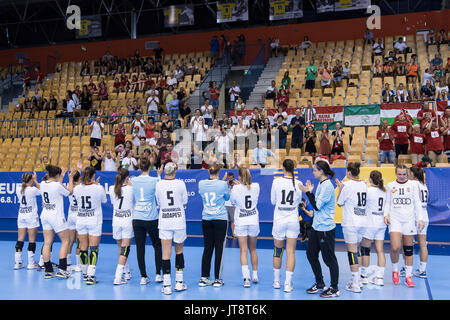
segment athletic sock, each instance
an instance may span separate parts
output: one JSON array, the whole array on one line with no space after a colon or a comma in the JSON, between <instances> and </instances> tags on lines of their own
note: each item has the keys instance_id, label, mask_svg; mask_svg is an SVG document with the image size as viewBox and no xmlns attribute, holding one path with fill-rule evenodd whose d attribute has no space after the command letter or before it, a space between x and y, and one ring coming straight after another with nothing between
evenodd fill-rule
<instances>
[{"instance_id":1,"label":"athletic sock","mask_svg":"<svg viewBox=\"0 0 450 320\"><path fill-rule=\"evenodd\" d=\"M128 262L127 260L124 266L124 272L126 273L130 273L130 268Z\"/></svg>"},{"instance_id":2,"label":"athletic sock","mask_svg":"<svg viewBox=\"0 0 450 320\"><path fill-rule=\"evenodd\" d=\"M179 282L183 282L183 270L181 269L177 269L176 272L176 281Z\"/></svg>"},{"instance_id":3,"label":"athletic sock","mask_svg":"<svg viewBox=\"0 0 450 320\"><path fill-rule=\"evenodd\" d=\"M361 276L366 277L367 277L367 268L365 267L360 267L360 270L359 271Z\"/></svg>"},{"instance_id":4,"label":"athletic sock","mask_svg":"<svg viewBox=\"0 0 450 320\"><path fill-rule=\"evenodd\" d=\"M124 271L124 265L122 265L118 264L116 269L115 276L115 280L120 281L120 280L122 277L122 275Z\"/></svg>"},{"instance_id":5,"label":"athletic sock","mask_svg":"<svg viewBox=\"0 0 450 320\"><path fill-rule=\"evenodd\" d=\"M88 252L87 250L85 251L81 251L80 253L80 257L81 269L83 274L87 274L88 269L88 265L89 259Z\"/></svg>"},{"instance_id":6,"label":"athletic sock","mask_svg":"<svg viewBox=\"0 0 450 320\"><path fill-rule=\"evenodd\" d=\"M408 276L412 276L412 268L414 267L410 266L405 266L406 274L407 278Z\"/></svg>"},{"instance_id":7,"label":"athletic sock","mask_svg":"<svg viewBox=\"0 0 450 320\"><path fill-rule=\"evenodd\" d=\"M51 262L52 261L47 261L49 262L44 262L45 272L53 272L53 266Z\"/></svg>"},{"instance_id":8,"label":"athletic sock","mask_svg":"<svg viewBox=\"0 0 450 320\"><path fill-rule=\"evenodd\" d=\"M248 265L243 265L241 266L242 274L244 279L250 279L250 273Z\"/></svg>"},{"instance_id":9,"label":"athletic sock","mask_svg":"<svg viewBox=\"0 0 450 320\"><path fill-rule=\"evenodd\" d=\"M171 284L171 277L170 273L166 273L168 274L164 274L163 277L163 285L166 286L170 286Z\"/></svg>"},{"instance_id":10,"label":"athletic sock","mask_svg":"<svg viewBox=\"0 0 450 320\"><path fill-rule=\"evenodd\" d=\"M293 272L289 271L286 271L286 274L285 283L289 283L290 285L292 278Z\"/></svg>"},{"instance_id":11,"label":"athletic sock","mask_svg":"<svg viewBox=\"0 0 450 320\"><path fill-rule=\"evenodd\" d=\"M385 267L379 267L378 265L377 270L377 276L381 278L385 277L384 276Z\"/></svg>"},{"instance_id":12,"label":"athletic sock","mask_svg":"<svg viewBox=\"0 0 450 320\"><path fill-rule=\"evenodd\" d=\"M425 272L426 270L426 268L427 262L420 262L419 271L421 272Z\"/></svg>"},{"instance_id":13,"label":"athletic sock","mask_svg":"<svg viewBox=\"0 0 450 320\"><path fill-rule=\"evenodd\" d=\"M274 269L274 281L280 281L280 273L281 269L275 269L274 267L273 271Z\"/></svg>"},{"instance_id":14,"label":"athletic sock","mask_svg":"<svg viewBox=\"0 0 450 320\"><path fill-rule=\"evenodd\" d=\"M67 265L72 265L71 254L69 254L71 253L67 254Z\"/></svg>"},{"instance_id":15,"label":"athletic sock","mask_svg":"<svg viewBox=\"0 0 450 320\"><path fill-rule=\"evenodd\" d=\"M393 271L397 271L398 272L399 271L398 264L399 263L392 263L392 269Z\"/></svg>"},{"instance_id":16,"label":"athletic sock","mask_svg":"<svg viewBox=\"0 0 450 320\"><path fill-rule=\"evenodd\" d=\"M358 284L359 282L359 272L351 272L352 276L352 280L354 284Z\"/></svg>"},{"instance_id":17,"label":"athletic sock","mask_svg":"<svg viewBox=\"0 0 450 320\"><path fill-rule=\"evenodd\" d=\"M76 266L80 266L81 262L80 264L80 255L78 254L76 254Z\"/></svg>"},{"instance_id":18,"label":"athletic sock","mask_svg":"<svg viewBox=\"0 0 450 320\"><path fill-rule=\"evenodd\" d=\"M28 264L33 264L35 263L34 259L35 253L32 251L28 251Z\"/></svg>"},{"instance_id":19,"label":"athletic sock","mask_svg":"<svg viewBox=\"0 0 450 320\"><path fill-rule=\"evenodd\" d=\"M258 273L257 270L252 270L252 277L255 278L256 277L257 278L258 277Z\"/></svg>"},{"instance_id":20,"label":"athletic sock","mask_svg":"<svg viewBox=\"0 0 450 320\"><path fill-rule=\"evenodd\" d=\"M96 266L94 265L88 265L87 270L87 274L90 278L91 277L95 276L96 268Z\"/></svg>"},{"instance_id":21,"label":"athletic sock","mask_svg":"<svg viewBox=\"0 0 450 320\"><path fill-rule=\"evenodd\" d=\"M44 266L44 260L42 254L40 256L39 264L41 267Z\"/></svg>"},{"instance_id":22,"label":"athletic sock","mask_svg":"<svg viewBox=\"0 0 450 320\"><path fill-rule=\"evenodd\" d=\"M22 263L22 252L15 252L15 262L16 264L21 263Z\"/></svg>"},{"instance_id":23,"label":"athletic sock","mask_svg":"<svg viewBox=\"0 0 450 320\"><path fill-rule=\"evenodd\" d=\"M67 258L61 258L63 259L59 259L59 267L57 267L61 270L66 271L67 269Z\"/></svg>"}]
</instances>

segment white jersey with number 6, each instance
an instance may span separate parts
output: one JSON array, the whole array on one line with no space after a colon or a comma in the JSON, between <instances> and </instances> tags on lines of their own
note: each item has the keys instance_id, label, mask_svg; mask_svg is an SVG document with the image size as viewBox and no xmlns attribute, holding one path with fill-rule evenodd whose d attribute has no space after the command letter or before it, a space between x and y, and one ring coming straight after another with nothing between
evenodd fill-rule
<instances>
[{"instance_id":1,"label":"white jersey with number 6","mask_svg":"<svg viewBox=\"0 0 450 320\"><path fill-rule=\"evenodd\" d=\"M127 226L132 224L132 216L134 204L133 187L128 185L122 186L122 193L119 199L114 191L114 184L109 189L109 193L111 201L113 205L113 219L112 226Z\"/></svg>"},{"instance_id":2,"label":"white jersey with number 6","mask_svg":"<svg viewBox=\"0 0 450 320\"><path fill-rule=\"evenodd\" d=\"M367 190L367 201L366 210L368 217L368 227L373 228L381 228L386 227L384 220L384 210L386 203L386 192L375 186L370 186Z\"/></svg>"},{"instance_id":3,"label":"white jersey with number 6","mask_svg":"<svg viewBox=\"0 0 450 320\"><path fill-rule=\"evenodd\" d=\"M366 209L367 195L367 186L364 181L356 180L349 180L342 183L345 184L344 185L337 200L337 204L343 207L342 224L341 222L342 227L364 227L368 226L368 217Z\"/></svg>"},{"instance_id":4,"label":"white jersey with number 6","mask_svg":"<svg viewBox=\"0 0 450 320\"><path fill-rule=\"evenodd\" d=\"M302 197L302 192L298 189L298 185L300 182L296 179L294 180L295 188L293 184L293 179L288 177L283 177L274 179L272 186L271 193L271 203L275 206L273 223L285 223L294 222L298 223L299 216L298 211L298 206L301 201Z\"/></svg>"},{"instance_id":5,"label":"white jersey with number 6","mask_svg":"<svg viewBox=\"0 0 450 320\"><path fill-rule=\"evenodd\" d=\"M234 186L231 192L230 199L232 205L236 207L234 215L234 222L236 226L255 225L259 225L259 216L257 208L258 200L260 191L260 187L258 183L252 183L249 190L247 186L240 184Z\"/></svg>"},{"instance_id":6,"label":"white jersey with number 6","mask_svg":"<svg viewBox=\"0 0 450 320\"><path fill-rule=\"evenodd\" d=\"M157 181L155 194L157 202L159 206L159 219L158 228L161 230L173 230L186 229L186 221L184 208L188 201L188 196L186 186L183 181L176 179L165 179L158 182Z\"/></svg>"},{"instance_id":7,"label":"white jersey with number 6","mask_svg":"<svg viewBox=\"0 0 450 320\"><path fill-rule=\"evenodd\" d=\"M419 188L416 182L409 180L401 184L395 180L387 185L387 203L384 215L396 220L401 223L422 220L422 209L419 194Z\"/></svg>"},{"instance_id":8,"label":"white jersey with number 6","mask_svg":"<svg viewBox=\"0 0 450 320\"><path fill-rule=\"evenodd\" d=\"M40 190L34 186L25 188L24 193L21 192L21 186L17 188L16 194L20 203L18 218L19 220L24 219L28 220L32 218L38 218L38 211L37 206L36 197L40 195Z\"/></svg>"},{"instance_id":9,"label":"white jersey with number 6","mask_svg":"<svg viewBox=\"0 0 450 320\"><path fill-rule=\"evenodd\" d=\"M101 185L94 184L86 185L82 184L75 187L73 193L75 197L78 204L78 209L77 224L90 225L96 225L101 224L103 220L102 213L102 203L107 203L106 193L104 189Z\"/></svg>"}]
</instances>

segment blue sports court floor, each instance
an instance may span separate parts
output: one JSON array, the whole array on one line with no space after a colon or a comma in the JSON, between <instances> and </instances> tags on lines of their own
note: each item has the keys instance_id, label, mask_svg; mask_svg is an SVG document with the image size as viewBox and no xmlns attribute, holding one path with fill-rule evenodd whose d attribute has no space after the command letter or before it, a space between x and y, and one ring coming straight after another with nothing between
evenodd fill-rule
<instances>
[{"instance_id":1,"label":"blue sports court floor","mask_svg":"<svg viewBox=\"0 0 450 320\"><path fill-rule=\"evenodd\" d=\"M185 280L189 290L180 293L175 292L170 296L164 296L160 291L161 285L154 282L153 248L147 245L146 256L147 272L152 281L146 286L139 285L140 277L136 259L135 247L133 245L129 258L133 278L126 285L116 286L112 285L117 259L117 246L113 244L101 244L97 269L98 284L91 286L85 285L80 277L80 273L74 273L73 279L63 280L54 278L47 280L43 278L43 273L35 270L13 270L15 241L0 241L0 251L2 255L0 262L0 299L14 300L23 299L52 300L56 299L95 300L115 299L122 300L185 300L226 300L310 300L323 299L316 295L309 295L304 291L315 282L304 250L296 250L296 266L293 279L294 292L288 293L272 288L273 275L272 268L272 249L258 249L259 261L258 273L260 282L250 288L242 288L241 269L239 259L239 248L229 246L225 251L223 274L225 285L220 288L207 287L201 288L197 285L200 275L202 248L198 246L185 247ZM346 252L337 252L340 269L340 277L339 281L341 296L335 299L356 300L437 300L450 299L450 275L448 271L450 256L442 255L430 255L427 269L428 280L415 278L416 288L408 288L403 284L396 286L392 285L390 259L388 253L384 287L369 285L365 286L361 294L351 293L345 290L345 283L351 278ZM54 244L52 261L57 262L58 243ZM328 268L324 267L325 282L329 284ZM376 254L372 254L372 263L376 263ZM415 269L418 264L418 255L415 254ZM26 252L24 252L24 263L26 263ZM284 271L282 271L282 282L284 282ZM38 251L43 243L38 243Z\"/></svg>"}]
</instances>

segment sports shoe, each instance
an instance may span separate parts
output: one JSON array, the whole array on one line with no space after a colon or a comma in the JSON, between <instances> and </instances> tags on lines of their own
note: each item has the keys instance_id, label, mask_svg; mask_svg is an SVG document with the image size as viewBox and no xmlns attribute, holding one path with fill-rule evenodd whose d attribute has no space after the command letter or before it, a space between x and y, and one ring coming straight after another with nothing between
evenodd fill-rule
<instances>
[{"instance_id":1,"label":"sports shoe","mask_svg":"<svg viewBox=\"0 0 450 320\"><path fill-rule=\"evenodd\" d=\"M339 290L332 287L331 287L320 293L320 295L321 297L326 298L338 297L340 294Z\"/></svg>"},{"instance_id":2,"label":"sports shoe","mask_svg":"<svg viewBox=\"0 0 450 320\"><path fill-rule=\"evenodd\" d=\"M201 278L199 282L198 286L203 287L213 285L214 282L208 278L206 277L201 277Z\"/></svg>"},{"instance_id":3,"label":"sports shoe","mask_svg":"<svg viewBox=\"0 0 450 320\"><path fill-rule=\"evenodd\" d=\"M52 262L52 266L54 269L58 269L59 267L57 264Z\"/></svg>"},{"instance_id":4,"label":"sports shoe","mask_svg":"<svg viewBox=\"0 0 450 320\"><path fill-rule=\"evenodd\" d=\"M163 294L167 295L171 295L172 294L172 290L171 285L164 285L161 290Z\"/></svg>"},{"instance_id":5,"label":"sports shoe","mask_svg":"<svg viewBox=\"0 0 450 320\"><path fill-rule=\"evenodd\" d=\"M273 282L273 288L275 289L279 289L281 288L281 284L279 280L277 280Z\"/></svg>"},{"instance_id":6,"label":"sports shoe","mask_svg":"<svg viewBox=\"0 0 450 320\"><path fill-rule=\"evenodd\" d=\"M224 281L221 279L215 279L213 286L216 287L220 287L224 285Z\"/></svg>"},{"instance_id":7,"label":"sports shoe","mask_svg":"<svg viewBox=\"0 0 450 320\"><path fill-rule=\"evenodd\" d=\"M14 266L14 270L16 270L24 268L24 264L21 262L17 263L15 263Z\"/></svg>"},{"instance_id":8,"label":"sports shoe","mask_svg":"<svg viewBox=\"0 0 450 320\"><path fill-rule=\"evenodd\" d=\"M361 285L365 285L369 284L369 281L367 276L363 276L361 275L360 279L360 283Z\"/></svg>"},{"instance_id":9,"label":"sports shoe","mask_svg":"<svg viewBox=\"0 0 450 320\"><path fill-rule=\"evenodd\" d=\"M293 287L292 287L291 283L285 283L284 286L284 292L289 293L293 291Z\"/></svg>"},{"instance_id":10,"label":"sports shoe","mask_svg":"<svg viewBox=\"0 0 450 320\"><path fill-rule=\"evenodd\" d=\"M361 289L359 285L357 284L356 286L353 282L353 280L351 280L347 283L346 288L346 290L356 293L361 293Z\"/></svg>"},{"instance_id":11,"label":"sports shoe","mask_svg":"<svg viewBox=\"0 0 450 320\"><path fill-rule=\"evenodd\" d=\"M44 278L47 279L48 279L52 278L56 276L56 272L45 272Z\"/></svg>"},{"instance_id":12,"label":"sports shoe","mask_svg":"<svg viewBox=\"0 0 450 320\"><path fill-rule=\"evenodd\" d=\"M67 270L70 271L77 272L81 272L81 266L75 265L71 265L67 267Z\"/></svg>"},{"instance_id":13,"label":"sports shoe","mask_svg":"<svg viewBox=\"0 0 450 320\"><path fill-rule=\"evenodd\" d=\"M180 281L177 281L174 288L175 291L182 291L187 290L187 286L184 282Z\"/></svg>"},{"instance_id":14,"label":"sports shoe","mask_svg":"<svg viewBox=\"0 0 450 320\"><path fill-rule=\"evenodd\" d=\"M383 277L379 277L375 276L376 277L371 278L369 282L376 285L380 286L384 286L384 281Z\"/></svg>"},{"instance_id":15,"label":"sports shoe","mask_svg":"<svg viewBox=\"0 0 450 320\"><path fill-rule=\"evenodd\" d=\"M163 278L160 274L156 274L155 281L157 283L161 283L163 282Z\"/></svg>"},{"instance_id":16,"label":"sports shoe","mask_svg":"<svg viewBox=\"0 0 450 320\"><path fill-rule=\"evenodd\" d=\"M150 281L151 280L147 277L141 277L140 284L141 285L145 285L149 283Z\"/></svg>"},{"instance_id":17,"label":"sports shoe","mask_svg":"<svg viewBox=\"0 0 450 320\"><path fill-rule=\"evenodd\" d=\"M88 276L88 278L86 282L86 284L91 285L98 283L98 281L95 276Z\"/></svg>"},{"instance_id":18,"label":"sports shoe","mask_svg":"<svg viewBox=\"0 0 450 320\"><path fill-rule=\"evenodd\" d=\"M41 267L35 262L32 263L27 265L27 269L29 270L34 269L38 269Z\"/></svg>"},{"instance_id":19,"label":"sports shoe","mask_svg":"<svg viewBox=\"0 0 450 320\"><path fill-rule=\"evenodd\" d=\"M258 283L259 281L258 276L253 276L252 281L254 283Z\"/></svg>"},{"instance_id":20,"label":"sports shoe","mask_svg":"<svg viewBox=\"0 0 450 320\"><path fill-rule=\"evenodd\" d=\"M87 274L83 274L83 281L87 281L88 279L88 278Z\"/></svg>"},{"instance_id":21,"label":"sports shoe","mask_svg":"<svg viewBox=\"0 0 450 320\"><path fill-rule=\"evenodd\" d=\"M398 271L393 271L392 274L392 280L395 285L396 285L400 284L399 273Z\"/></svg>"},{"instance_id":22,"label":"sports shoe","mask_svg":"<svg viewBox=\"0 0 450 320\"><path fill-rule=\"evenodd\" d=\"M400 269L399 276L401 277L405 277L406 275L406 271L405 267L403 267Z\"/></svg>"},{"instance_id":23,"label":"sports shoe","mask_svg":"<svg viewBox=\"0 0 450 320\"><path fill-rule=\"evenodd\" d=\"M315 284L310 288L305 291L310 294L314 294L318 292L320 290L326 291L327 289L325 285L319 285Z\"/></svg>"},{"instance_id":24,"label":"sports shoe","mask_svg":"<svg viewBox=\"0 0 450 320\"><path fill-rule=\"evenodd\" d=\"M56 277L64 279L67 279L71 277L71 273L69 271L65 270L60 270L56 273Z\"/></svg>"},{"instance_id":25,"label":"sports shoe","mask_svg":"<svg viewBox=\"0 0 450 320\"><path fill-rule=\"evenodd\" d=\"M405 282L406 286L411 287L415 287L415 285L412 279L412 276L408 276L405 278Z\"/></svg>"},{"instance_id":26,"label":"sports shoe","mask_svg":"<svg viewBox=\"0 0 450 320\"><path fill-rule=\"evenodd\" d=\"M128 281L131 280L131 272L128 272L124 273L124 279Z\"/></svg>"},{"instance_id":27,"label":"sports shoe","mask_svg":"<svg viewBox=\"0 0 450 320\"><path fill-rule=\"evenodd\" d=\"M126 284L127 282L125 279L121 278L119 279L114 279L113 284L115 285L119 285Z\"/></svg>"},{"instance_id":28,"label":"sports shoe","mask_svg":"<svg viewBox=\"0 0 450 320\"><path fill-rule=\"evenodd\" d=\"M249 288L251 287L251 283L250 279L244 279L243 284L243 285L245 288Z\"/></svg>"},{"instance_id":29,"label":"sports shoe","mask_svg":"<svg viewBox=\"0 0 450 320\"><path fill-rule=\"evenodd\" d=\"M426 271L421 272L418 268L414 273L414 276L424 279L427 279L427 275Z\"/></svg>"}]
</instances>

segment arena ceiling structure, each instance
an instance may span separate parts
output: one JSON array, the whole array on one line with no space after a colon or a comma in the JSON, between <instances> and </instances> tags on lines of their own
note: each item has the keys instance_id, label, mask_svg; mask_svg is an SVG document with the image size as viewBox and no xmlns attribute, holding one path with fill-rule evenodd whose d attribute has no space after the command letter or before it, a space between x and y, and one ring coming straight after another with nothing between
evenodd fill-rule
<instances>
[{"instance_id":1,"label":"arena ceiling structure","mask_svg":"<svg viewBox=\"0 0 450 320\"><path fill-rule=\"evenodd\" d=\"M317 13L318 0L295 0L302 5L303 13L302 18L296 18L274 21L269 18L270 5L268 0L226 0L238 4L245 3L248 11L248 20L228 23L217 23L217 2L209 0L64 0L0 0L0 48L13 48L29 46L48 45L76 42L97 41L117 39L143 37L151 35L211 30L219 30L252 26L273 25L361 17L368 14L363 10ZM372 4L379 5L383 14L393 14L422 11L437 10L448 7L448 0L372 0ZM69 30L66 26L66 22L69 16L66 12L67 7L73 5L79 6L82 18L88 16L97 19L100 30L100 35L90 36L80 38L76 36L75 30ZM193 10L193 23L181 26L167 26L164 21L165 17L164 11L170 6L190 6ZM334 0L321 0L322 3L328 1Z\"/></svg>"}]
</instances>

